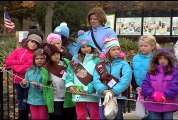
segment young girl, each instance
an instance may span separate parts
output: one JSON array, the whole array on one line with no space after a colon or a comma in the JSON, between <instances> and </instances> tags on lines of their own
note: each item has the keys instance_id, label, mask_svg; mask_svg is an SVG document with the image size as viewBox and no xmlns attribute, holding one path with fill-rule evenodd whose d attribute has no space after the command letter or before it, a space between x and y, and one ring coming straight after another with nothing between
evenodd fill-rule
<instances>
[{"instance_id":1,"label":"young girl","mask_svg":"<svg viewBox=\"0 0 178 120\"><path fill-rule=\"evenodd\" d=\"M67 69L67 75L65 83L66 88L71 90L70 91L74 94L72 94L72 99L75 103L76 101L76 107L77 119L82 120L83 120L87 119L88 113L88 111L90 115L90 119L100 119L99 110L99 98L94 96L86 95L84 94L91 94L95 93L95 90L93 84L91 83L93 79L93 77L92 77L95 66L100 60L98 56L99 53L98 52L95 46L92 41L91 41L83 30L79 30L81 31L78 31L78 36L77 40L78 48L76 49L78 54L73 56L73 58L70 64Z\"/></svg>"},{"instance_id":2,"label":"young girl","mask_svg":"<svg viewBox=\"0 0 178 120\"><path fill-rule=\"evenodd\" d=\"M76 115L75 104L72 100L72 96L71 92L66 92L65 96L64 107L64 113L65 119L69 119L72 120L76 119ZM61 35L53 33L50 33L47 37L47 43L51 44L56 46L59 50L60 51L62 52L64 50L60 47L62 47L62 42ZM68 66L70 62L66 57L65 59L62 55L61 57L61 61L60 59L59 65L63 60L64 64L65 62L64 67L68 68L66 67Z\"/></svg>"},{"instance_id":3,"label":"young girl","mask_svg":"<svg viewBox=\"0 0 178 120\"><path fill-rule=\"evenodd\" d=\"M105 96L108 92L112 93L112 96L121 97L126 95L122 94L129 86L132 78L131 74L132 74L131 68L127 62L123 59L124 57L123 51L122 53L121 50L119 43L117 39L112 37L106 37L104 41L104 48L103 48L101 56L100 56L104 61L101 62L97 65L93 75L93 84L99 95L103 95ZM117 100L118 106L118 111L116 116L115 119L123 119L123 115L122 110L123 100ZM103 99L100 100L103 102Z\"/></svg>"},{"instance_id":4,"label":"young girl","mask_svg":"<svg viewBox=\"0 0 178 120\"><path fill-rule=\"evenodd\" d=\"M27 71L25 75L25 79L22 80L21 86L24 88L28 88L28 96L27 103L30 104L30 108L32 119L48 119L48 111L44 97L43 92L43 87L40 87L40 84L42 84L42 76L41 72L42 70L42 66L45 64L46 60L46 56L44 56L43 51L43 49L37 49L34 53L33 67L32 67Z\"/></svg>"},{"instance_id":5,"label":"young girl","mask_svg":"<svg viewBox=\"0 0 178 120\"><path fill-rule=\"evenodd\" d=\"M5 64L6 62L6 67L11 68L13 71L14 76L13 77L13 81L15 84L16 92L17 94L19 114L19 119L28 119L28 111L29 109L27 103L28 89L24 89L20 86L20 82L23 81L19 78L24 78L26 73L27 69L31 68L31 67L33 64L33 54L34 50L35 50L42 44L42 40L41 37L35 34L30 34L32 35L29 35L26 41L26 43L24 47L23 48L19 48L12 52L7 58Z\"/></svg>"},{"instance_id":6,"label":"young girl","mask_svg":"<svg viewBox=\"0 0 178 120\"><path fill-rule=\"evenodd\" d=\"M50 114L49 115L49 119L51 120L64 119L64 106L63 108L65 93L65 84L64 86L65 74L66 68L64 67L64 63L65 62L61 61L61 54L57 47L55 45L47 44L43 47L44 53L47 57L47 62L44 67L47 69L50 74L50 79L53 81L51 81L54 88L57 88L54 91L54 113Z\"/></svg>"},{"instance_id":7,"label":"young girl","mask_svg":"<svg viewBox=\"0 0 178 120\"><path fill-rule=\"evenodd\" d=\"M146 77L144 80L142 84L142 92L145 97L146 97L145 101L149 101L160 102L158 103L154 103L146 102L145 104L146 108L149 112L149 118L152 119L172 120L173 120L173 112L178 110L178 106L177 105L169 104L165 104L168 103L173 103L178 104L178 99L176 99L178 88L178 71L175 69L174 64L174 57L172 53L166 48L158 50L153 57L151 63L151 67L147 74L146 73ZM164 104L160 104L162 103L166 103Z\"/></svg>"},{"instance_id":8,"label":"young girl","mask_svg":"<svg viewBox=\"0 0 178 120\"><path fill-rule=\"evenodd\" d=\"M71 49L72 51L73 49L74 48L72 44L70 44L71 41L69 37L70 33L69 35L70 31L70 29L68 27L66 22L62 22L61 24L54 29L54 33L59 34L61 36L62 46L63 52L62 53L64 57L70 60L72 59Z\"/></svg>"},{"instance_id":9,"label":"young girl","mask_svg":"<svg viewBox=\"0 0 178 120\"><path fill-rule=\"evenodd\" d=\"M136 89L138 92L141 88L142 82L145 78L146 77L146 73L150 67L150 62L152 58L152 57L155 52L159 47L159 45L156 41L155 37L151 35L144 35L146 36L141 36L139 39L138 43L140 51L139 53L134 56L132 61L134 78L135 81L132 83L136 83L134 85L132 84L133 89Z\"/></svg>"}]
</instances>

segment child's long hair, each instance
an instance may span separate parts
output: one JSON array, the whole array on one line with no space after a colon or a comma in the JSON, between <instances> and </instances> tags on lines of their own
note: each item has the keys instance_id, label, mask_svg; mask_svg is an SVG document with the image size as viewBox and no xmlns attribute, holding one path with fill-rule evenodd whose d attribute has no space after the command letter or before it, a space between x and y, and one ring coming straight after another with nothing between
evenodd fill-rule
<instances>
[{"instance_id":1,"label":"child's long hair","mask_svg":"<svg viewBox=\"0 0 178 120\"><path fill-rule=\"evenodd\" d=\"M158 74L157 73L156 66L158 65L158 61L159 57L164 56L167 58L169 62L167 68L165 72L165 74L170 74L173 70L174 65L175 61L173 58L174 58L174 57L171 52L160 50L158 50L153 57L151 61L151 66L149 71L147 72L154 75Z\"/></svg>"},{"instance_id":2,"label":"child's long hair","mask_svg":"<svg viewBox=\"0 0 178 120\"><path fill-rule=\"evenodd\" d=\"M138 42L139 44L142 40L143 41L150 45L154 47L153 51L155 51L159 49L160 47L160 46L156 41L155 37L151 35L142 35L144 36L140 36Z\"/></svg>"},{"instance_id":3,"label":"child's long hair","mask_svg":"<svg viewBox=\"0 0 178 120\"><path fill-rule=\"evenodd\" d=\"M36 70L37 64L36 66L35 60L37 56L44 56L45 60L46 59L45 55L43 53L43 49L42 48L38 48L38 49L34 51L33 60L33 66L31 67L35 68L35 69L34 73Z\"/></svg>"},{"instance_id":4,"label":"child's long hair","mask_svg":"<svg viewBox=\"0 0 178 120\"><path fill-rule=\"evenodd\" d=\"M93 54L93 59L100 56L98 55L100 54L98 50L99 49L96 49L90 46L92 50L90 54ZM84 59L85 58L85 54L83 52L82 54L81 47L78 53L78 58L82 63Z\"/></svg>"}]
</instances>

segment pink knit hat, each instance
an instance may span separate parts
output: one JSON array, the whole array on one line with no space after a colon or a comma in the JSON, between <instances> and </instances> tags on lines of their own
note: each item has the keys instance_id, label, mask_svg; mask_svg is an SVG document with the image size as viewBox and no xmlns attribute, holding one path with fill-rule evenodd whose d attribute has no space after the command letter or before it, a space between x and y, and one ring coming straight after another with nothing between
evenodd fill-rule
<instances>
[{"instance_id":1,"label":"pink knit hat","mask_svg":"<svg viewBox=\"0 0 178 120\"><path fill-rule=\"evenodd\" d=\"M51 33L47 36L47 43L49 43L50 44L52 40L56 39L60 41L61 42L62 42L61 37L59 34Z\"/></svg>"}]
</instances>

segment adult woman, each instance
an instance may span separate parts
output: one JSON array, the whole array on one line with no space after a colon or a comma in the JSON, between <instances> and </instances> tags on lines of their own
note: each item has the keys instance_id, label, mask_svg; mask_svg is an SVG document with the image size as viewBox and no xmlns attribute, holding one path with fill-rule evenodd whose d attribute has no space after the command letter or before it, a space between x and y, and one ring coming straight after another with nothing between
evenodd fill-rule
<instances>
[{"instance_id":1,"label":"adult woman","mask_svg":"<svg viewBox=\"0 0 178 120\"><path fill-rule=\"evenodd\" d=\"M106 22L107 22L106 15L102 8L100 7L94 7L96 8L92 8L88 13L87 18L87 23L90 28L91 28L87 33L91 38L95 44L97 48L101 51L104 45L103 40L104 42L105 37L109 36L112 37L117 38L117 36L114 30L108 26L105 26Z\"/></svg>"}]
</instances>

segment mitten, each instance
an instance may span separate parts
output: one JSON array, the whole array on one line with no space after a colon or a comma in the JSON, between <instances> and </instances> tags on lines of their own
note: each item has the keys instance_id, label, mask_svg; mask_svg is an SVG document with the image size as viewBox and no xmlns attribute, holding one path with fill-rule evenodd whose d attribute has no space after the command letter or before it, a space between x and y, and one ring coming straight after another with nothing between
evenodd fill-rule
<instances>
[{"instance_id":1,"label":"mitten","mask_svg":"<svg viewBox=\"0 0 178 120\"><path fill-rule=\"evenodd\" d=\"M154 91L153 96L154 101L159 102L165 102L166 100L166 99L163 93L161 92L155 92Z\"/></svg>"}]
</instances>

